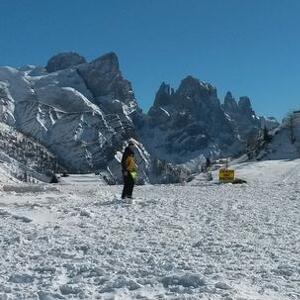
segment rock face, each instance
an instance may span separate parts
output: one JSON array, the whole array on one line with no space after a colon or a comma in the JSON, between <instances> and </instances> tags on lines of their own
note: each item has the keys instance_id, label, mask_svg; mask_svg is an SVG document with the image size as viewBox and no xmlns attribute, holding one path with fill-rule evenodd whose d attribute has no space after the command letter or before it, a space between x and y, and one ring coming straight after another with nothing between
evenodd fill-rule
<instances>
[{"instance_id":1,"label":"rock face","mask_svg":"<svg viewBox=\"0 0 300 300\"><path fill-rule=\"evenodd\" d=\"M61 53L54 56L49 60L47 64L46 69L49 73L69 68L69 67L76 66L80 64L86 63L86 62L85 58L76 53L72 52L67 52L69 53Z\"/></svg>"},{"instance_id":2,"label":"rock face","mask_svg":"<svg viewBox=\"0 0 300 300\"><path fill-rule=\"evenodd\" d=\"M260 122L251 107L250 99L246 97L241 97L238 104L229 91L226 96L223 105L219 101L216 88L209 84L200 81L192 76L187 76L181 83L177 90L171 89L169 85L162 83L156 95L154 104L149 111L144 125L139 132L142 141L150 151L154 155L176 163L182 163L195 158L202 154L205 156L216 157L224 155L234 155L241 151L246 146L246 142L249 137L258 133L261 127Z\"/></svg>"},{"instance_id":3,"label":"rock face","mask_svg":"<svg viewBox=\"0 0 300 300\"><path fill-rule=\"evenodd\" d=\"M84 82L91 95L90 97L91 101L99 107L107 114L130 115L140 110L138 107L131 84L128 80L124 79L120 70L117 55L113 52L105 55L87 64L83 64L77 68L77 72Z\"/></svg>"}]
</instances>

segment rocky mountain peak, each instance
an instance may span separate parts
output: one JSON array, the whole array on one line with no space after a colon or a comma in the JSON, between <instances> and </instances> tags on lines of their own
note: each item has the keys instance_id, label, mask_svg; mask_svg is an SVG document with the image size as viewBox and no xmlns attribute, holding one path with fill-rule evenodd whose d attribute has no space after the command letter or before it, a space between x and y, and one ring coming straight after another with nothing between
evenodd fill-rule
<instances>
[{"instance_id":1,"label":"rocky mountain peak","mask_svg":"<svg viewBox=\"0 0 300 300\"><path fill-rule=\"evenodd\" d=\"M181 163L187 160L186 157L192 158L204 154L209 156L216 151L216 145L214 141L218 141L218 152L226 151L226 148L232 144L234 138L234 134L229 122L225 117L217 96L217 92L216 88L191 76L187 76L181 82L177 90L174 93L168 84L162 83L156 95L155 101L155 105L150 108L146 125L139 132L143 143L156 157L160 157L177 163Z\"/></svg>"},{"instance_id":2,"label":"rocky mountain peak","mask_svg":"<svg viewBox=\"0 0 300 300\"><path fill-rule=\"evenodd\" d=\"M237 103L235 99L230 91L228 91L225 96L224 101L223 108L225 112L234 113L236 113L238 109L238 107Z\"/></svg>"},{"instance_id":3,"label":"rocky mountain peak","mask_svg":"<svg viewBox=\"0 0 300 300\"><path fill-rule=\"evenodd\" d=\"M252 109L251 102L249 98L250 97L243 96L242 98L241 96L238 102L238 106L240 113L245 114L255 114L253 110Z\"/></svg>"},{"instance_id":4,"label":"rocky mountain peak","mask_svg":"<svg viewBox=\"0 0 300 300\"><path fill-rule=\"evenodd\" d=\"M231 95L233 94L229 91L228 90L225 96L225 100L228 99L234 99L233 95Z\"/></svg>"},{"instance_id":5,"label":"rocky mountain peak","mask_svg":"<svg viewBox=\"0 0 300 300\"><path fill-rule=\"evenodd\" d=\"M128 80L124 79L121 72L119 68L119 63L117 55L113 52L111 52L96 59L89 63L78 66L77 70L78 74L82 77L87 87L92 94L94 99L93 100L96 105L100 105L103 109L108 106L106 105L117 100L119 104L125 103L125 104L136 108L137 106L131 84Z\"/></svg>"},{"instance_id":6,"label":"rocky mountain peak","mask_svg":"<svg viewBox=\"0 0 300 300\"><path fill-rule=\"evenodd\" d=\"M119 62L118 57L115 52L110 52L106 54L105 54L94 60L89 64L92 64L94 68L95 67L100 70L100 69L104 72L119 72Z\"/></svg>"},{"instance_id":7,"label":"rocky mountain peak","mask_svg":"<svg viewBox=\"0 0 300 300\"><path fill-rule=\"evenodd\" d=\"M193 98L196 100L202 99L207 100L210 98L214 99L217 98L217 91L215 87L214 87L210 84L205 83L190 75L189 75L181 81L181 83L177 91L176 92L177 95L181 97Z\"/></svg>"},{"instance_id":8,"label":"rocky mountain peak","mask_svg":"<svg viewBox=\"0 0 300 300\"><path fill-rule=\"evenodd\" d=\"M163 93L169 95L171 95L171 90L170 85L165 83L166 82L162 82L162 83L158 91L158 93Z\"/></svg>"},{"instance_id":9,"label":"rocky mountain peak","mask_svg":"<svg viewBox=\"0 0 300 300\"><path fill-rule=\"evenodd\" d=\"M162 82L162 83L156 94L153 107L166 106L167 106L171 104L172 96L174 94L174 90L172 89L171 89L170 85L165 83L166 82Z\"/></svg>"},{"instance_id":10,"label":"rocky mountain peak","mask_svg":"<svg viewBox=\"0 0 300 300\"><path fill-rule=\"evenodd\" d=\"M189 75L181 81L181 83L177 91L178 94L185 95L191 95L191 96L197 93L200 89L201 88L199 80L190 75Z\"/></svg>"},{"instance_id":11,"label":"rocky mountain peak","mask_svg":"<svg viewBox=\"0 0 300 300\"><path fill-rule=\"evenodd\" d=\"M67 52L63 53L60 53L56 55L49 59L49 60L46 67L47 72L52 73L50 72L55 72L57 71L66 69L70 67L76 66L81 64L86 63L86 62L85 58L77 53L73 52Z\"/></svg>"}]
</instances>

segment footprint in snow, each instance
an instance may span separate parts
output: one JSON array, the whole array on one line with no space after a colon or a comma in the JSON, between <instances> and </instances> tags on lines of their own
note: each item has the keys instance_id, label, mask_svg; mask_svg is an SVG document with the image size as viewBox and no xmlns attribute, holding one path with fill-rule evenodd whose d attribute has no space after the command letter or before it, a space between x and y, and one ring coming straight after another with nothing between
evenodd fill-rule
<instances>
[{"instance_id":1,"label":"footprint in snow","mask_svg":"<svg viewBox=\"0 0 300 300\"><path fill-rule=\"evenodd\" d=\"M25 223L29 223L32 222L32 219L29 218L24 216L12 215L13 218L17 220L19 220Z\"/></svg>"}]
</instances>

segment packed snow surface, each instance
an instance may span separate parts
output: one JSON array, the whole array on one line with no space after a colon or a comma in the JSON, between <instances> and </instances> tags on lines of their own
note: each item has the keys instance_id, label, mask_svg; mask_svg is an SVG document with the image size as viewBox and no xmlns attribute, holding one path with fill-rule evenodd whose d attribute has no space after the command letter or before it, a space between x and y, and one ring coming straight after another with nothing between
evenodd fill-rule
<instances>
[{"instance_id":1,"label":"packed snow surface","mask_svg":"<svg viewBox=\"0 0 300 300\"><path fill-rule=\"evenodd\" d=\"M134 193L135 199L131 205L119 201L122 186L106 186L94 175L70 176L57 185L23 185L5 180L4 173L0 174L2 185L0 197L0 264L0 299L38 299L42 300L61 299L174 299L272 300L300 299L300 257L299 253L300 221L299 215L300 185L300 160L288 161L268 161L235 165L237 176L247 180L247 184L238 185L209 183L196 179L188 185L148 185L135 187Z\"/></svg>"}]
</instances>

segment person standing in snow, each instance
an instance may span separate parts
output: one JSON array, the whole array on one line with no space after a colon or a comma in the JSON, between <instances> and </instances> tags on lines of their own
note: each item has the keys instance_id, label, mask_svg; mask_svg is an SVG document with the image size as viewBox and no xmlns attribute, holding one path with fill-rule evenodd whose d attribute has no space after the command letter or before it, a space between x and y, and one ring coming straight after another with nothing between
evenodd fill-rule
<instances>
[{"instance_id":1,"label":"person standing in snow","mask_svg":"<svg viewBox=\"0 0 300 300\"><path fill-rule=\"evenodd\" d=\"M122 195L122 199L130 198L131 200L134 186L137 169L137 167L134 158L134 153L135 145L133 141L129 141L128 145L125 149L122 159L121 163L122 167L122 171L124 184Z\"/></svg>"},{"instance_id":2,"label":"person standing in snow","mask_svg":"<svg viewBox=\"0 0 300 300\"><path fill-rule=\"evenodd\" d=\"M209 158L208 156L206 159L205 168L207 172L210 167L211 165L211 160Z\"/></svg>"}]
</instances>

